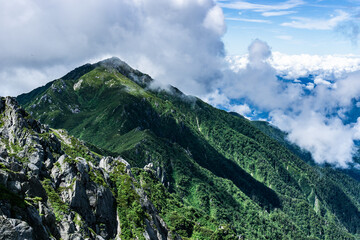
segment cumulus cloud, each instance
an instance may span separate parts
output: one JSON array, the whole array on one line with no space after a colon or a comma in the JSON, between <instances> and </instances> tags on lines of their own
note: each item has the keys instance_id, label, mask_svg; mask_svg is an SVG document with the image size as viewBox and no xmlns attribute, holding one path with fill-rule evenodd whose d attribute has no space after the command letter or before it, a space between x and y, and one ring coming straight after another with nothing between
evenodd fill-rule
<instances>
[{"instance_id":1,"label":"cumulus cloud","mask_svg":"<svg viewBox=\"0 0 360 240\"><path fill-rule=\"evenodd\" d=\"M214 90L216 91L210 93L205 96L202 97L203 100L212 105L226 110L230 112L235 112L242 115L247 118L251 119L251 115L253 114L253 111L249 105L245 103L243 104L237 104L231 103L231 101L227 95L226 95L218 89Z\"/></svg>"},{"instance_id":2,"label":"cumulus cloud","mask_svg":"<svg viewBox=\"0 0 360 240\"><path fill-rule=\"evenodd\" d=\"M360 76L360 72L356 72L348 75L348 77L338 80L333 84L320 82L321 84L312 89L312 94L303 97L301 102L292 103L291 109L277 109L270 112L271 119L274 124L285 131L289 132L289 140L296 143L303 148L311 152L314 159L317 163L329 163L339 167L347 167L352 161L352 157L355 150L354 140L360 140L360 117L357 122L349 123L343 123L347 120L346 114L351 108L354 99L358 99L360 95L360 85L359 81Z\"/></svg>"},{"instance_id":3,"label":"cumulus cloud","mask_svg":"<svg viewBox=\"0 0 360 240\"><path fill-rule=\"evenodd\" d=\"M352 157L355 150L354 140L360 140L360 119L356 122L348 123L347 114L353 106L354 100L359 101L360 91L360 71L354 71L359 69L360 57L348 56L319 56L301 55L289 56L271 52L270 48L266 43L256 39L250 46L248 54L239 58L229 56L228 61L232 69L232 75L227 74L227 85L222 86L216 96L219 104L225 103L225 108L231 111L238 108L238 112L252 116L254 111L249 111L246 106L231 105L231 99L241 99L255 109L269 114L269 120L276 126L289 133L288 137L290 141L311 152L314 159L318 164L329 163L338 167L346 168L352 161ZM327 70L328 75L337 75L342 77L329 80L322 75L315 78L310 82L280 80L277 76L281 73L293 76L308 76L308 74Z\"/></svg>"},{"instance_id":4,"label":"cumulus cloud","mask_svg":"<svg viewBox=\"0 0 360 240\"><path fill-rule=\"evenodd\" d=\"M268 63L269 58L271 58L271 49L266 43L260 40L255 40L249 47L249 53L247 56L247 61L244 62L245 68L234 71L224 71L224 80L219 88L226 96L232 99L237 99L246 98L249 102L249 103L257 106L263 110L270 110L276 108L286 108L289 101L293 101L301 96L302 89L299 84L292 84L290 85L278 80L275 69Z\"/></svg>"},{"instance_id":5,"label":"cumulus cloud","mask_svg":"<svg viewBox=\"0 0 360 240\"><path fill-rule=\"evenodd\" d=\"M250 109L249 105L245 104L242 104L238 105L233 105L229 106L229 111L235 112L244 116L246 116L252 112L251 107Z\"/></svg>"},{"instance_id":6,"label":"cumulus cloud","mask_svg":"<svg viewBox=\"0 0 360 240\"><path fill-rule=\"evenodd\" d=\"M316 76L314 80L314 84L318 85L321 84L327 85L331 85L331 82L325 80L321 77L320 76Z\"/></svg>"},{"instance_id":7,"label":"cumulus cloud","mask_svg":"<svg viewBox=\"0 0 360 240\"><path fill-rule=\"evenodd\" d=\"M352 161L352 157L355 150L354 143L353 141L358 138L357 134L359 126L359 122L354 126L344 125L338 117L331 118L327 118L320 113L310 110L303 111L299 114L285 114L281 112L272 111L271 115L273 123L282 129L289 132L289 140L295 143L304 149L310 151L315 161L320 164L329 163L337 167L346 168Z\"/></svg>"},{"instance_id":8,"label":"cumulus cloud","mask_svg":"<svg viewBox=\"0 0 360 240\"><path fill-rule=\"evenodd\" d=\"M68 0L56 1L28 0L29 1L16 0L10 1L0 0L0 81L1 85L0 95L8 94L15 95L32 89L54 77L47 74L53 69L62 69L57 72L62 74L92 59L100 59L106 56L117 56L139 70L149 73L161 83L173 84L190 94L199 94L209 91L207 81L215 81L221 73L219 69L224 53L224 49L221 37L225 31L224 17L220 8L211 0L159 0L155 1L147 0L110 0L105 2L99 0L87 1L83 0L75 1ZM30 77L36 77L36 81L30 81ZM19 76L29 76L23 78Z\"/></svg>"}]
</instances>

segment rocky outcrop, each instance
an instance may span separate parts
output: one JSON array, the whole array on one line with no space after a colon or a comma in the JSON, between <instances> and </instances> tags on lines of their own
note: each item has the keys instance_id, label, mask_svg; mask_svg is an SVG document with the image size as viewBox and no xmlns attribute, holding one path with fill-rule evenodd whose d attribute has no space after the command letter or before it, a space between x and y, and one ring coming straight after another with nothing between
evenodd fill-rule
<instances>
[{"instance_id":1,"label":"rocky outcrop","mask_svg":"<svg viewBox=\"0 0 360 240\"><path fill-rule=\"evenodd\" d=\"M0 98L0 239L62 239L66 240L75 239L125 239L123 226L133 226L122 222L125 218L119 214L126 212L119 203L125 197L120 194L128 195L120 189L122 184L131 182L129 191L136 194L141 207L145 213L141 224L142 230L137 229L141 236L132 233L136 238L155 239L180 239L177 235L171 232L162 218L158 215L155 207L148 199L144 191L136 181L132 174L130 165L123 158L103 157L94 154L86 148L84 144L72 137L67 135L65 131L54 131L36 121L20 107L12 97Z\"/></svg>"}]
</instances>

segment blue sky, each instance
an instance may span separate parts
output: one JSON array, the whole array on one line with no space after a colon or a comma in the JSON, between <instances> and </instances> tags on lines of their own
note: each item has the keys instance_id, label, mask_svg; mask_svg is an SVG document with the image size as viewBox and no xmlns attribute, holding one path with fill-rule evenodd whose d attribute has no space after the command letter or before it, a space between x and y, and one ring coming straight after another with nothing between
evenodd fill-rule
<instances>
[{"instance_id":1,"label":"blue sky","mask_svg":"<svg viewBox=\"0 0 360 240\"><path fill-rule=\"evenodd\" d=\"M360 1L352 0L339 1L331 0L300 0L278 1L266 1L260 0L246 1L220 0L216 2L222 7L224 14L227 27L227 31L223 38L228 55L234 55L243 54L247 52L247 47L249 43L258 38L265 41L271 46L273 51L277 51L289 54L360 54L360 48L356 43L359 19Z\"/></svg>"}]
</instances>

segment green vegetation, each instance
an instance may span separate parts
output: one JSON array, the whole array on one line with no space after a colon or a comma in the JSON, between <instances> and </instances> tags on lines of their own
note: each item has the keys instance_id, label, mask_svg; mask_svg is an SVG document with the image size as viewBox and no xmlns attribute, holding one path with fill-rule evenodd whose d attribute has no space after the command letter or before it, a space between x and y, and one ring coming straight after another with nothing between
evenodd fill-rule
<instances>
[{"instance_id":1,"label":"green vegetation","mask_svg":"<svg viewBox=\"0 0 360 240\"><path fill-rule=\"evenodd\" d=\"M18 153L23 150L21 146L19 144L10 142L10 148L11 146L10 150L11 149L13 153Z\"/></svg>"},{"instance_id":2,"label":"green vegetation","mask_svg":"<svg viewBox=\"0 0 360 240\"><path fill-rule=\"evenodd\" d=\"M33 205L37 206L40 201L41 203L42 199L41 197L31 197L33 198L29 197L27 197L26 196L25 201L28 205Z\"/></svg>"},{"instance_id":3,"label":"green vegetation","mask_svg":"<svg viewBox=\"0 0 360 240\"><path fill-rule=\"evenodd\" d=\"M73 163L77 161L76 158L79 157L83 158L95 164L97 163L96 158L96 157L101 155L96 153L92 153L86 145L77 139L72 136L68 135L64 130L61 135L52 129L51 132L55 134L62 142L61 146L64 153L68 155L69 157L65 159L65 162L68 162L69 164ZM60 165L59 168L61 168Z\"/></svg>"},{"instance_id":4,"label":"green vegetation","mask_svg":"<svg viewBox=\"0 0 360 240\"><path fill-rule=\"evenodd\" d=\"M22 163L26 163L28 162L28 158L26 157L22 157L18 156L18 153L23 150L21 146L17 143L13 143L9 141L9 140L5 138L1 138L1 140L5 145L6 149L11 150L8 153L9 156L15 158L18 162Z\"/></svg>"},{"instance_id":5,"label":"green vegetation","mask_svg":"<svg viewBox=\"0 0 360 240\"><path fill-rule=\"evenodd\" d=\"M60 197L58 192L51 186L51 182L49 179L45 179L46 180L42 181L42 184L47 194L49 203L50 203L55 215L57 221L61 221L63 219L64 215L64 214L68 214L70 210L68 205L62 201Z\"/></svg>"},{"instance_id":6,"label":"green vegetation","mask_svg":"<svg viewBox=\"0 0 360 240\"><path fill-rule=\"evenodd\" d=\"M102 178L102 173L98 170L97 169L95 170L90 167L89 175L91 180L101 186L108 187L103 177Z\"/></svg>"},{"instance_id":7,"label":"green vegetation","mask_svg":"<svg viewBox=\"0 0 360 240\"><path fill-rule=\"evenodd\" d=\"M133 168L133 172L138 180L141 182L141 187L145 190L151 201L164 219L168 224L171 230L183 237L194 239L217 239L216 237L218 234L220 226L229 229L221 233L222 239L234 239L236 235L234 231L226 225L223 225L204 212L191 207L185 206L177 196L169 193L165 187L159 181L154 174L150 173L138 168Z\"/></svg>"},{"instance_id":8,"label":"green vegetation","mask_svg":"<svg viewBox=\"0 0 360 240\"><path fill-rule=\"evenodd\" d=\"M114 170L111 174L111 179L115 184L117 190L115 194L117 202L117 210L120 218L121 236L122 239L145 239L142 234L144 230L144 226L145 212L142 208L140 202L140 196L136 193L133 179L129 175L124 172L125 165L120 163Z\"/></svg>"}]
</instances>

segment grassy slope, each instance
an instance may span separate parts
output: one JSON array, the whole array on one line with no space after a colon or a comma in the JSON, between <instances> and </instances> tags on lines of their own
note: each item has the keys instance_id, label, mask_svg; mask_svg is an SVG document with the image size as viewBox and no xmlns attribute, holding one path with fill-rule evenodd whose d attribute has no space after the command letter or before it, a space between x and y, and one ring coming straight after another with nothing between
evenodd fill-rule
<instances>
[{"instance_id":1,"label":"grassy slope","mask_svg":"<svg viewBox=\"0 0 360 240\"><path fill-rule=\"evenodd\" d=\"M343 226L353 233L358 233L359 217L358 203L360 198L356 194L350 195L351 183L338 184L330 177L325 177L315 168L308 165L278 143L256 128L248 121L211 107L197 99L187 98L174 89L172 94L162 91L147 91L118 72L102 68L95 68L79 78L79 74L73 73L64 81L59 80L53 83L53 87L39 93L19 97L19 101L38 118L54 127L66 128L72 134L106 150L123 155L135 166L141 167L150 162L159 168L158 175L165 171L169 190L182 198L185 204L205 212L216 219L232 224L238 233L250 238L274 237L289 238L312 237L338 239L349 237ZM81 88L75 91L72 86L82 78ZM80 113L72 113L69 108L80 108ZM341 195L341 205L333 198ZM50 99L45 101L44 94ZM346 219L346 215L352 218Z\"/></svg>"}]
</instances>

